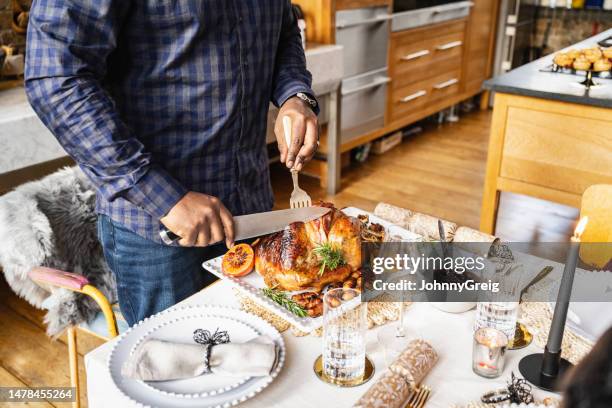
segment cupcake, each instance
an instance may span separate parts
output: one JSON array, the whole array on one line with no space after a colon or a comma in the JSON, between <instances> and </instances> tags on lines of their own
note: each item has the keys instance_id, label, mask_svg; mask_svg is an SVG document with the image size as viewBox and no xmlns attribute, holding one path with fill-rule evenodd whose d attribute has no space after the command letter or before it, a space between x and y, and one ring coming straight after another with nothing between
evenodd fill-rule
<instances>
[{"instance_id":1,"label":"cupcake","mask_svg":"<svg viewBox=\"0 0 612 408\"><path fill-rule=\"evenodd\" d=\"M602 55L602 51L598 48L590 48L584 50L584 56L589 62L593 63L596 61L601 59Z\"/></svg>"},{"instance_id":2,"label":"cupcake","mask_svg":"<svg viewBox=\"0 0 612 408\"><path fill-rule=\"evenodd\" d=\"M583 70L585 71L590 69L591 67L591 62L584 57L580 57L573 61L573 68L576 70Z\"/></svg>"},{"instance_id":3,"label":"cupcake","mask_svg":"<svg viewBox=\"0 0 612 408\"><path fill-rule=\"evenodd\" d=\"M572 66L573 58L571 58L568 54L564 53L559 53L554 56L553 62L558 66L564 68L570 67Z\"/></svg>"},{"instance_id":4,"label":"cupcake","mask_svg":"<svg viewBox=\"0 0 612 408\"><path fill-rule=\"evenodd\" d=\"M578 58L581 54L582 53L578 50L574 49L571 49L566 52L566 53L572 60Z\"/></svg>"},{"instance_id":5,"label":"cupcake","mask_svg":"<svg viewBox=\"0 0 612 408\"><path fill-rule=\"evenodd\" d=\"M602 59L596 61L593 65L593 70L599 72L609 71L612 67L612 63L607 59L602 58Z\"/></svg>"}]
</instances>

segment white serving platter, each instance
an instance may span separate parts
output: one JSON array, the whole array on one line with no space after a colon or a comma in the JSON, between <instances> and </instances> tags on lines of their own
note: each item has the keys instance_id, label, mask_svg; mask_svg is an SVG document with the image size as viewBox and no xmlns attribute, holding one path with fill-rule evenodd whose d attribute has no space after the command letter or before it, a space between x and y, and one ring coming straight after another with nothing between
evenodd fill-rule
<instances>
[{"instance_id":1,"label":"white serving platter","mask_svg":"<svg viewBox=\"0 0 612 408\"><path fill-rule=\"evenodd\" d=\"M124 407L223 408L235 406L258 394L276 378L283 367L286 354L286 348L282 337L276 329L264 320L254 315L234 308L221 306L203 305L172 308L141 321L122 335L111 351L108 361L108 368L117 392L124 400ZM268 377L229 378L215 377L209 374L192 379L154 384L123 378L120 369L139 343L150 337L176 341L190 341L194 328L215 330L217 325L222 325L220 329L227 329L233 341L241 342L246 341L260 334L270 336L278 346L278 362Z\"/></svg>"},{"instance_id":2,"label":"white serving platter","mask_svg":"<svg viewBox=\"0 0 612 408\"><path fill-rule=\"evenodd\" d=\"M310 332L317 329L323 325L323 320L322 316L316 318L306 317L299 317L271 300L262 293L262 289L267 287L262 277L255 271L246 276L237 278L223 274L221 267L222 256L203 262L203 267L208 271L220 278L226 280L234 285L253 301L290 323L300 330L306 332ZM380 218L366 211L353 207L348 207L341 210L347 215L355 217L364 214L368 215L370 223L377 223L383 226L388 234L392 235L405 241L421 241L422 237L405 229ZM351 308L353 302L347 302L344 307ZM289 296L300 292L288 292ZM360 300L356 297L354 304Z\"/></svg>"}]
</instances>

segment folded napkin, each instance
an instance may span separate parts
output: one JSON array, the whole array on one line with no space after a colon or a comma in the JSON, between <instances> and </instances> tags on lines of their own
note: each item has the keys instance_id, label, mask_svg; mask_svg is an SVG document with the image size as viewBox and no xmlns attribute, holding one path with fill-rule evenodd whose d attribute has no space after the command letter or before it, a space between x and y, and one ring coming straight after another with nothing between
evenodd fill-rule
<instances>
[{"instance_id":1,"label":"folded napkin","mask_svg":"<svg viewBox=\"0 0 612 408\"><path fill-rule=\"evenodd\" d=\"M430 344L423 340L418 339L410 342L406 348L382 375L355 404L353 408L399 408L403 407L410 393L423 379L428 373L437 361L438 357L437 353Z\"/></svg>"},{"instance_id":2,"label":"folded napkin","mask_svg":"<svg viewBox=\"0 0 612 408\"><path fill-rule=\"evenodd\" d=\"M200 344L184 344L152 339L147 340L140 344L122 368L122 375L127 378L146 381L161 381L191 378L210 372L226 376L242 377L246 376L255 377L269 375L276 363L277 352L276 345L272 339L267 336L260 336L244 343L229 343L213 345L210 349L209 366L209 372L206 362L206 347Z\"/></svg>"}]
</instances>

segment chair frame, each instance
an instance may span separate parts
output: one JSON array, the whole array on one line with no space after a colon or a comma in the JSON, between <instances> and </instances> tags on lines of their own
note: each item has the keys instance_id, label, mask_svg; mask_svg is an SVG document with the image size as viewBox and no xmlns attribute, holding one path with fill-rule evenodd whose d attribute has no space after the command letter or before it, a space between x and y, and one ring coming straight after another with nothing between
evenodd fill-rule
<instances>
[{"instance_id":1,"label":"chair frame","mask_svg":"<svg viewBox=\"0 0 612 408\"><path fill-rule=\"evenodd\" d=\"M30 279L42 287L50 291L54 288L62 288L89 296L98 304L106 320L109 336L106 341L118 336L118 331L117 322L110 303L103 293L90 283L86 277L73 273L45 267L35 267L28 273ZM77 334L78 326L71 326L66 329L67 338L70 376L70 384L75 390L75 400L72 404L72 408L80 408L80 396L78 364L78 357Z\"/></svg>"}]
</instances>

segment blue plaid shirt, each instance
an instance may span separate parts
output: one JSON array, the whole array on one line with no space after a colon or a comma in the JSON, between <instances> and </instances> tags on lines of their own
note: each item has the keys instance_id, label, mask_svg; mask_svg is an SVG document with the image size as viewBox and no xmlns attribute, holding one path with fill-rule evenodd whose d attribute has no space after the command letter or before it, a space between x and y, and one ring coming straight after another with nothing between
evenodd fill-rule
<instances>
[{"instance_id":1,"label":"blue plaid shirt","mask_svg":"<svg viewBox=\"0 0 612 408\"><path fill-rule=\"evenodd\" d=\"M31 104L41 119L94 183L98 189L97 210L142 236L159 242L160 219L190 190L219 197L234 215L269 210L273 204L265 139L269 101L279 106L298 92L311 93L311 75L306 69L299 31L288 0L35 0L31 9L27 40L26 69L26 90Z\"/></svg>"}]
</instances>

